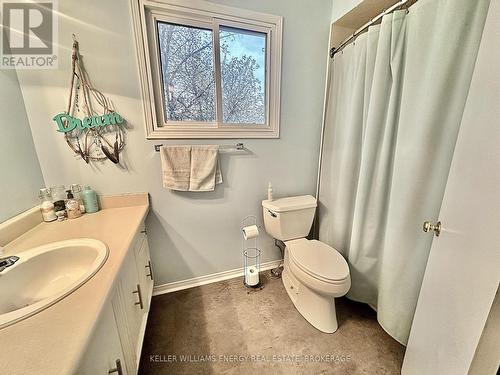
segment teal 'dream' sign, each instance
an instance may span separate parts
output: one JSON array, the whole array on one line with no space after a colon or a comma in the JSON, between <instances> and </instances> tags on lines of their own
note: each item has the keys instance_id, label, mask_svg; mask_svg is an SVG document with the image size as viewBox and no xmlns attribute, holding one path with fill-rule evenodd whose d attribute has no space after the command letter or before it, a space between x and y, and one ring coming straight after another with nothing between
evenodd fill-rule
<instances>
[{"instance_id":1,"label":"teal 'dream' sign","mask_svg":"<svg viewBox=\"0 0 500 375\"><path fill-rule=\"evenodd\" d=\"M108 126L111 125L121 125L124 121L122 117L116 112L110 112L112 113L105 114L98 116L93 116L85 117L83 120L73 117L66 113L60 113L53 117L53 119L56 123L58 127L57 131L59 132L66 133L78 129L82 130Z\"/></svg>"}]
</instances>

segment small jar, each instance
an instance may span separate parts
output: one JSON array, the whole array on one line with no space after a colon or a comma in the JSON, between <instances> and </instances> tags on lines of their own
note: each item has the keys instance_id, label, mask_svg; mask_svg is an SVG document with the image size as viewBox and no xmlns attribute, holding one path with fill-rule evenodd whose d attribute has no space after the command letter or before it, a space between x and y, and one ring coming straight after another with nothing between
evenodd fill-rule
<instances>
[{"instance_id":1,"label":"small jar","mask_svg":"<svg viewBox=\"0 0 500 375\"><path fill-rule=\"evenodd\" d=\"M66 190L64 185L57 185L59 186L54 186L50 188L50 190L52 197L54 201L63 200L63 202L66 198Z\"/></svg>"},{"instance_id":2,"label":"small jar","mask_svg":"<svg viewBox=\"0 0 500 375\"><path fill-rule=\"evenodd\" d=\"M39 197L41 201L40 209L44 222L50 222L55 221L57 218L54 205L52 201L52 196L50 190L46 188L42 188L39 192Z\"/></svg>"},{"instance_id":3,"label":"small jar","mask_svg":"<svg viewBox=\"0 0 500 375\"><path fill-rule=\"evenodd\" d=\"M55 207L55 211L59 221L61 220L61 218L66 216L66 206L65 208L66 193L64 185L58 185L60 186L55 186L50 188L50 191L52 195L53 202Z\"/></svg>"}]
</instances>

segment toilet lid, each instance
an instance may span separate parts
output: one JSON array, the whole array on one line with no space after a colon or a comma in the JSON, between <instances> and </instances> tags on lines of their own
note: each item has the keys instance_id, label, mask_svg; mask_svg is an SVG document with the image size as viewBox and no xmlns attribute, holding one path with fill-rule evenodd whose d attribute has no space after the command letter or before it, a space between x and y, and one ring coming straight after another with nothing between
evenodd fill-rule
<instances>
[{"instance_id":1,"label":"toilet lid","mask_svg":"<svg viewBox=\"0 0 500 375\"><path fill-rule=\"evenodd\" d=\"M290 256L294 263L308 273L314 276L333 281L340 281L346 279L349 275L349 270L347 262L339 252L326 244L316 240L308 240L304 238L285 242Z\"/></svg>"}]
</instances>

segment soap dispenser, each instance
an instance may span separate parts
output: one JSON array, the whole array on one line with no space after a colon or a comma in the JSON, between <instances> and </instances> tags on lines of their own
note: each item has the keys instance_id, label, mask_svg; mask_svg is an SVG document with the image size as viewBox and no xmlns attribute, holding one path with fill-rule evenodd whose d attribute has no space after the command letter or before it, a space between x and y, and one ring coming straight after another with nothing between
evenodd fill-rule
<instances>
[{"instance_id":1,"label":"soap dispenser","mask_svg":"<svg viewBox=\"0 0 500 375\"><path fill-rule=\"evenodd\" d=\"M71 219L77 218L81 216L82 216L82 214L80 208L80 204L78 200L74 199L74 197L71 190L67 190L66 210L68 218Z\"/></svg>"},{"instance_id":2,"label":"soap dispenser","mask_svg":"<svg viewBox=\"0 0 500 375\"><path fill-rule=\"evenodd\" d=\"M274 200L273 197L273 188L271 182L269 182L268 185L268 201L272 201Z\"/></svg>"}]
</instances>

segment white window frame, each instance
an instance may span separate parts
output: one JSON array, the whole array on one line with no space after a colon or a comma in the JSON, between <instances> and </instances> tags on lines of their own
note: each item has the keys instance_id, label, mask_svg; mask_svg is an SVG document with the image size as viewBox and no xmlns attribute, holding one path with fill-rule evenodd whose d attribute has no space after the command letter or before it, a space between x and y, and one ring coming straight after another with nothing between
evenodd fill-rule
<instances>
[{"instance_id":1,"label":"white window frame","mask_svg":"<svg viewBox=\"0 0 500 375\"><path fill-rule=\"evenodd\" d=\"M147 139L228 138L279 138L282 28L282 17L215 4L200 0L131 0L132 15L136 42L145 125ZM203 28L212 30L214 50L216 109L216 118L214 122L176 121L167 122L164 118L162 75L159 62L158 41L156 22L160 21ZM219 26L228 26L266 33L266 75L265 89L266 121L265 125L253 124L227 124L222 121L222 97L220 70Z\"/></svg>"}]
</instances>

